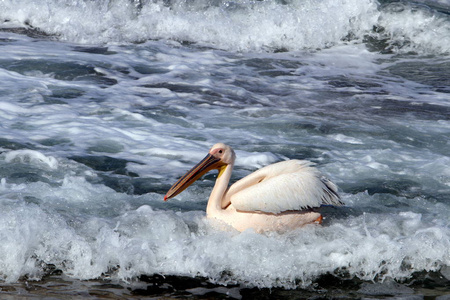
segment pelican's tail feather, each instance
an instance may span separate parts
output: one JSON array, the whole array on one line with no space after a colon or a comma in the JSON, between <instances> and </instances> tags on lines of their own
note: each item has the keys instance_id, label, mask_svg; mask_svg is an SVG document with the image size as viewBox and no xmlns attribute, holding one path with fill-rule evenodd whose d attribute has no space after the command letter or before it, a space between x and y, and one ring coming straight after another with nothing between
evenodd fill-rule
<instances>
[{"instance_id":1,"label":"pelican's tail feather","mask_svg":"<svg viewBox=\"0 0 450 300\"><path fill-rule=\"evenodd\" d=\"M340 206L344 205L339 195L337 190L338 190L337 186L327 178L323 176L320 179L323 184L322 188L324 193L322 195L322 201L323 205L327 205Z\"/></svg>"}]
</instances>

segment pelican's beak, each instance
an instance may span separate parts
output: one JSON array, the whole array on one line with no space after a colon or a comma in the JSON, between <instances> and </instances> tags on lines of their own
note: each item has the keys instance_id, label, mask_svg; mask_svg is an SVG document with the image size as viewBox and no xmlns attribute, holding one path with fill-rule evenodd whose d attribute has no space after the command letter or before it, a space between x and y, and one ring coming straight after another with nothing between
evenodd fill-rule
<instances>
[{"instance_id":1,"label":"pelican's beak","mask_svg":"<svg viewBox=\"0 0 450 300\"><path fill-rule=\"evenodd\" d=\"M209 171L215 169L219 169L225 165L220 158L217 158L210 154L208 154L205 158L179 179L169 190L164 197L164 202L171 198L179 194L189 186L195 181L197 180Z\"/></svg>"}]
</instances>

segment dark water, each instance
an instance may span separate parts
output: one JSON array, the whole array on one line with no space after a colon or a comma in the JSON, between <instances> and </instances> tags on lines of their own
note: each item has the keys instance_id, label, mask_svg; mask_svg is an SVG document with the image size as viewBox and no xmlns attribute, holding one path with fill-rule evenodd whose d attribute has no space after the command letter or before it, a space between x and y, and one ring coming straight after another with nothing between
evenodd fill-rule
<instances>
[{"instance_id":1,"label":"dark water","mask_svg":"<svg viewBox=\"0 0 450 300\"><path fill-rule=\"evenodd\" d=\"M324 275L319 278L307 289L300 289L288 290L277 288L251 288L238 284L225 286L214 284L204 278L198 278L156 275L150 276L142 276L127 283L106 278L98 280L79 281L60 275L51 275L40 281L21 281L14 284L0 285L2 299L40 298L51 299L55 298L118 299L162 298L167 299L363 299L437 299L442 300L450 298L450 284L441 273L416 273L410 280L401 283L391 280L381 283L365 282L360 280L340 278L330 275Z\"/></svg>"}]
</instances>

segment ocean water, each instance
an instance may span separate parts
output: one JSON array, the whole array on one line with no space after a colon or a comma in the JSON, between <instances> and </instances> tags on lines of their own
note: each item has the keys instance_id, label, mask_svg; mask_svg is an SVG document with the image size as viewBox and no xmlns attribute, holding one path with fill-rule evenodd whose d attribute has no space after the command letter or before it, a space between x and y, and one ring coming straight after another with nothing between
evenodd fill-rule
<instances>
[{"instance_id":1,"label":"ocean water","mask_svg":"<svg viewBox=\"0 0 450 300\"><path fill-rule=\"evenodd\" d=\"M218 0L72 0L2 0L0 6L0 294L5 297L43 295L130 297L144 295L199 298L214 295L226 298L343 296L347 297L446 298L450 292L450 1L294 0L234 1ZM216 175L209 175L175 198L164 203L163 196L172 184L207 153L215 142L229 143L238 155L232 182L263 166L286 159L312 160L323 173L338 185L345 207L324 208L324 225L310 225L292 232L259 234L249 230L241 233L205 218L206 203Z\"/></svg>"}]
</instances>

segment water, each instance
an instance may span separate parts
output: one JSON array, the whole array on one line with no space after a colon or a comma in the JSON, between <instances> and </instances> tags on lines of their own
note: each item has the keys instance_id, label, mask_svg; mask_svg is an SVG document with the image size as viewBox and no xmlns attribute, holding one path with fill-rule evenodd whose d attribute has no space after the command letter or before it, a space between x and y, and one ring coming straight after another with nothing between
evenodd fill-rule
<instances>
[{"instance_id":1,"label":"water","mask_svg":"<svg viewBox=\"0 0 450 300\"><path fill-rule=\"evenodd\" d=\"M450 293L450 144L450 2L446 1L255 1L87 1L4 1L0 3L0 281L2 295L55 295L122 297L157 295L200 298L210 295L233 298L338 296L375 298L444 297ZM232 145L238 156L232 182L267 164L286 159L308 159L339 186L345 207L324 209L324 226L311 225L293 232L260 234L250 231L239 233L205 218L204 209L216 175L211 174L166 204L162 198L172 183L205 155L210 146L219 141Z\"/></svg>"}]
</instances>

